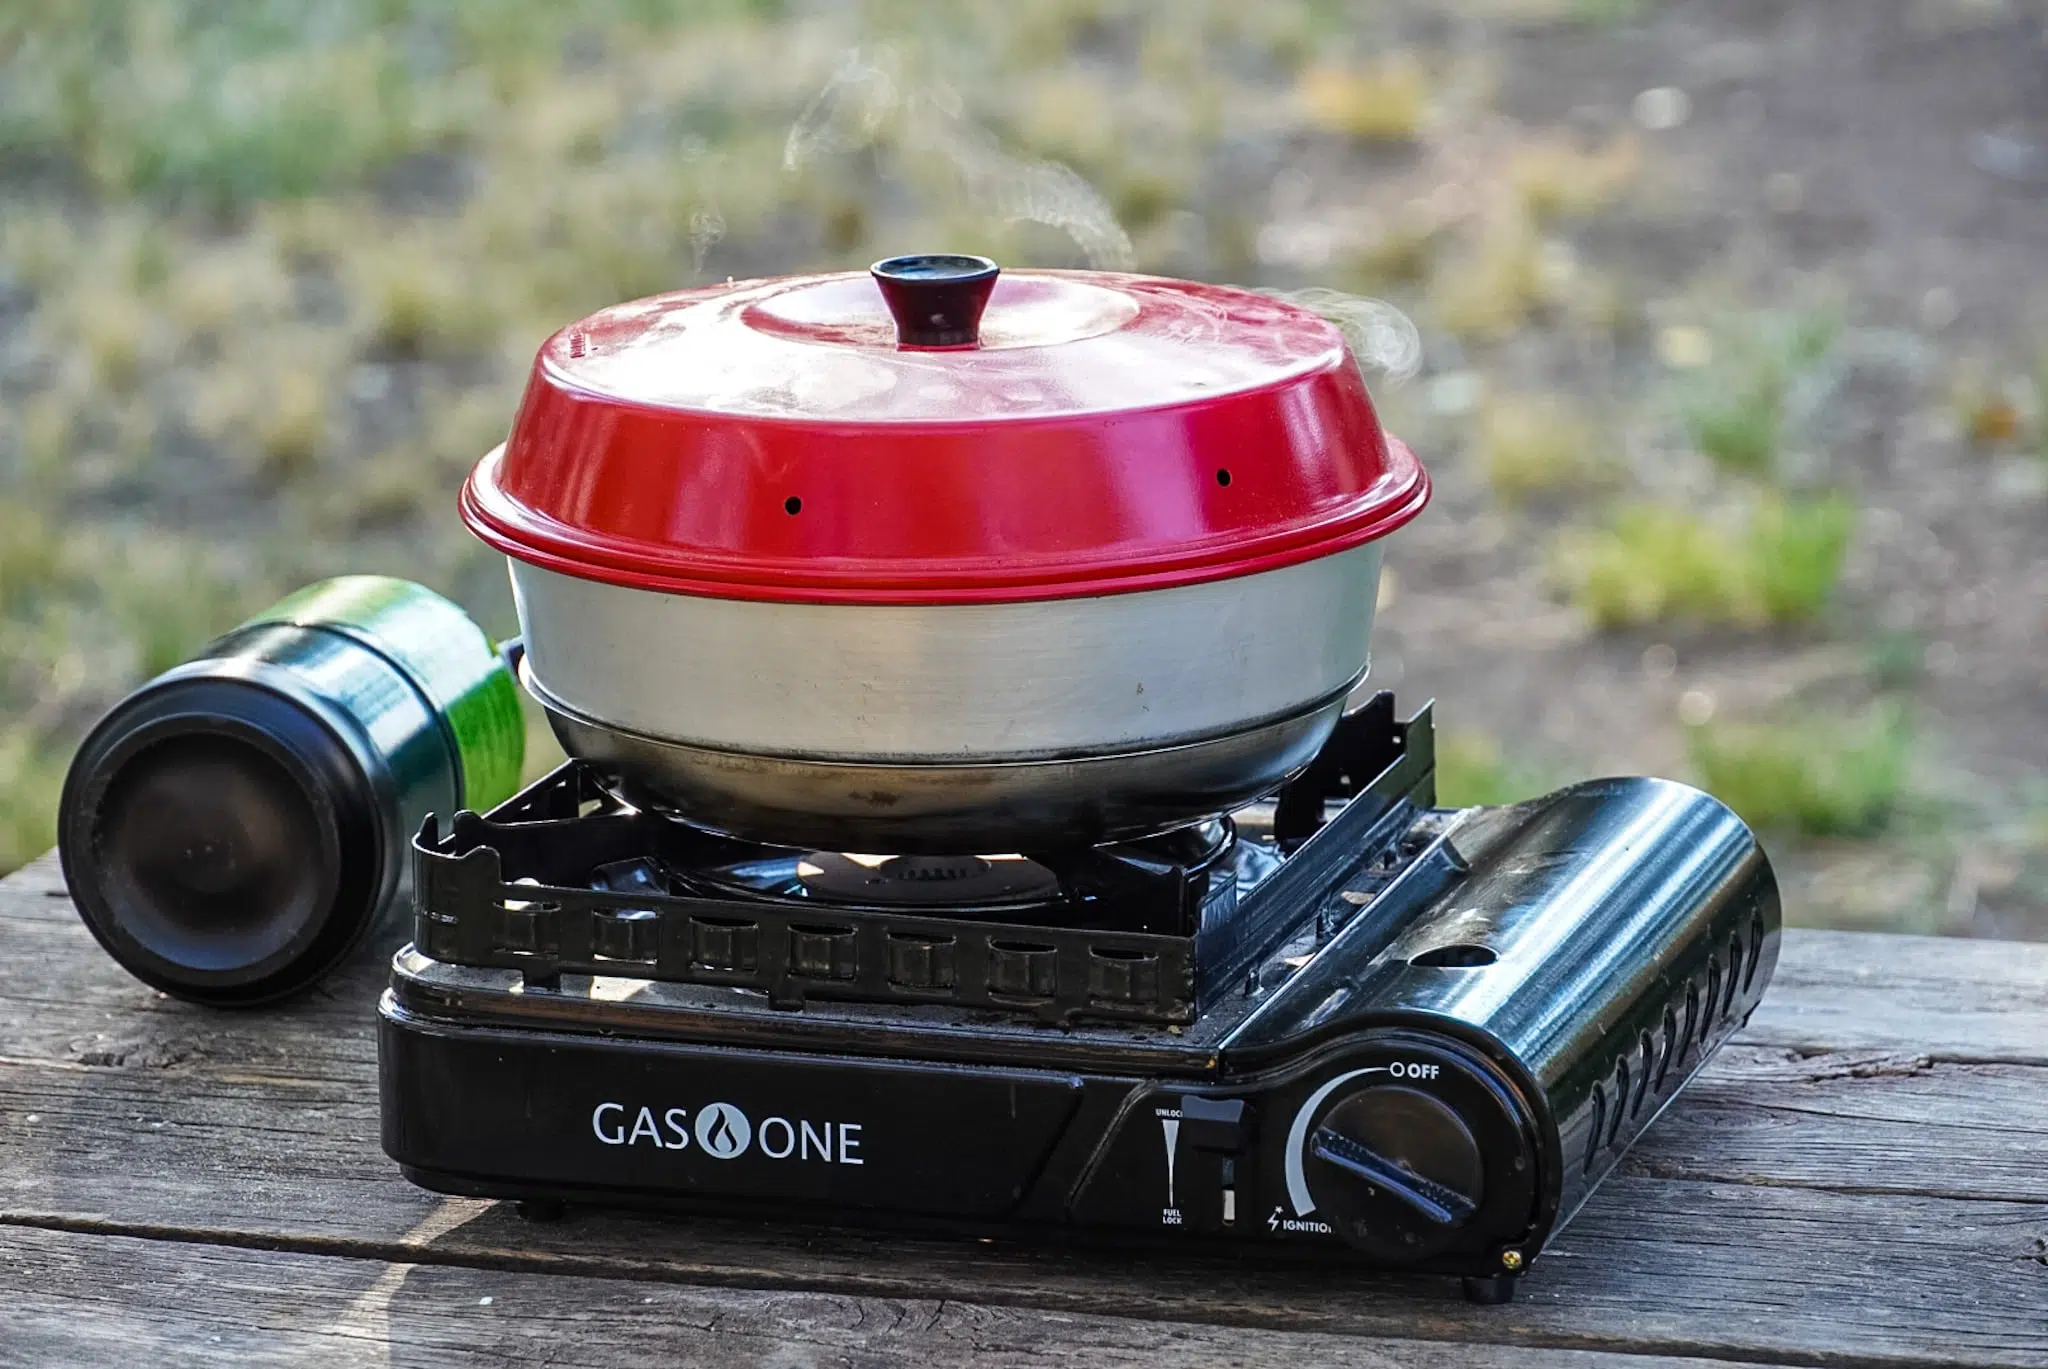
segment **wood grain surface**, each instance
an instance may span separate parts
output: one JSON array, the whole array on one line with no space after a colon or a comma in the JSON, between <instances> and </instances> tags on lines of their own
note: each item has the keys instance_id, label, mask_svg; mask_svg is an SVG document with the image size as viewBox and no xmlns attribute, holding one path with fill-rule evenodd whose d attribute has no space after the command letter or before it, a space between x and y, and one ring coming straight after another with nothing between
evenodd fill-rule
<instances>
[{"instance_id":1,"label":"wood grain surface","mask_svg":"<svg viewBox=\"0 0 2048 1369\"><path fill-rule=\"evenodd\" d=\"M174 1002L130 980L91 943L45 860L0 883L0 1364L233 1363L882 1364L1605 1364L1677 1357L1804 1365L2048 1365L2048 946L1793 932L1765 1006L1536 1264L1511 1307L1467 1307L1450 1281L1265 1268L1244 1263L592 1213L551 1225L523 1222L505 1205L443 1199L408 1186L378 1148L372 1015L381 972L368 962L282 1010L227 1015ZM363 1297L383 1298L384 1321L358 1316Z\"/></svg>"}]
</instances>

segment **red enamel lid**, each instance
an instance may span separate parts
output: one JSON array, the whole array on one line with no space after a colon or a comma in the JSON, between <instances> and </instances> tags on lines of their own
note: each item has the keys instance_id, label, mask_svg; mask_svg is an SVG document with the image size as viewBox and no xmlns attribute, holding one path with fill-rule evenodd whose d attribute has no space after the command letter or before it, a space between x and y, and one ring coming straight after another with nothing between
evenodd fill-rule
<instances>
[{"instance_id":1,"label":"red enamel lid","mask_svg":"<svg viewBox=\"0 0 2048 1369\"><path fill-rule=\"evenodd\" d=\"M1340 330L1313 312L1248 290L1124 274L993 270L979 276L904 280L851 273L735 283L620 304L559 332L540 349L509 442L480 461L463 490L462 517L480 538L508 555L570 575L657 590L732 598L821 602L977 602L1082 596L1181 584L1254 572L1332 553L1391 532L1421 511L1430 483L1412 453L1383 433Z\"/></svg>"}]
</instances>

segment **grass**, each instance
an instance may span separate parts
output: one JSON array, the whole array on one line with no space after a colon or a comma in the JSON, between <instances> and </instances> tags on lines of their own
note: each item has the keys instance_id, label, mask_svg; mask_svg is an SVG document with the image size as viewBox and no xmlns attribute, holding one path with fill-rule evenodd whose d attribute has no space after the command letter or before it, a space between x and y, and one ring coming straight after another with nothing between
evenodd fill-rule
<instances>
[{"instance_id":1,"label":"grass","mask_svg":"<svg viewBox=\"0 0 2048 1369\"><path fill-rule=\"evenodd\" d=\"M1516 393L1491 396L1479 407L1474 436L1475 449L1495 497L1515 504L1542 495L1582 489L1597 484L1608 472L1609 465L1603 433L1572 399L1560 394Z\"/></svg>"},{"instance_id":2,"label":"grass","mask_svg":"<svg viewBox=\"0 0 2048 1369\"><path fill-rule=\"evenodd\" d=\"M734 275L858 265L906 244L954 242L1021 262L1141 266L1229 278L1248 264L1256 219L1236 202L1203 203L1213 149L1236 134L1234 111L1268 107L1305 132L1300 90L1345 139L1399 139L1424 131L1430 88L1416 60L1366 61L1301 86L1300 69L1334 51L1376 51L1371 17L1313 4L1189 3L1164 24L1103 0L1027 0L1000 8L873 0L846 7L794 7L768 0L477 0L83 1L0 9L0 404L0 871L45 843L54 785L75 738L121 694L295 581L364 567L421 578L509 627L503 575L451 516L454 490L470 464L506 433L536 344L565 321L617 300ZM835 71L854 60L864 74L812 130L817 156L786 170L787 135Z\"/></svg>"},{"instance_id":3,"label":"grass","mask_svg":"<svg viewBox=\"0 0 2048 1369\"><path fill-rule=\"evenodd\" d=\"M1622 505L1598 529L1566 535L1559 548L1557 563L1575 601L1597 627L1618 628L1676 619L1705 624L1750 627L1818 621L1832 598L1858 518L1855 504L1839 496L1794 503L1772 492L1753 502L1743 523L1734 526L1688 508L1646 503Z\"/></svg>"},{"instance_id":4,"label":"grass","mask_svg":"<svg viewBox=\"0 0 2048 1369\"><path fill-rule=\"evenodd\" d=\"M1365 291L1381 291L1394 287L1409 287L1428 281L1445 238L1442 228L1425 214L1409 212L1373 233L1367 240L1353 248L1341 266L1341 282L1348 287Z\"/></svg>"},{"instance_id":5,"label":"grass","mask_svg":"<svg viewBox=\"0 0 2048 1369\"><path fill-rule=\"evenodd\" d=\"M1642 17L1653 7L1655 0L1489 0L1488 9L1508 19L1527 23L1546 22L1550 23L1569 22L1592 25L1616 25Z\"/></svg>"},{"instance_id":6,"label":"grass","mask_svg":"<svg viewBox=\"0 0 2048 1369\"><path fill-rule=\"evenodd\" d=\"M749 0L322 0L84 0L0 8L0 619L0 870L43 849L68 748L114 698L296 582L356 568L413 576L451 593L501 632L512 627L502 570L450 514L469 463L504 436L537 342L569 318L623 298L735 275L858 266L887 251L950 244L1030 265L1111 265L1287 289L1328 284L1391 297L1420 320L1434 366L1488 376L1477 413L1438 415L1440 450L1468 422L1472 452L1514 529L1521 505L1586 494L1591 526L1559 551L1558 571L1594 623L1802 624L1826 617L1856 516L1847 501L1774 494L1805 383L1826 355L1827 328L1790 313L1714 325L1708 359L1670 382L1684 434L1728 479L1701 509L1610 498L1623 473L1607 420L1635 400L1636 293L1684 284L1600 276L1597 221L1628 199L1656 142L1518 124L1487 114L1490 58L1458 27L1474 15L1606 24L1645 12L1646 0L1474 0L1416 28L1390 8L1315 0L1139 6L1120 0L1017 0L999 7L873 0L832 7ZM1714 726L1694 746L1735 789L1771 790L1794 830L1855 825L1844 791L1882 768L1809 760L1768 784L1772 754L1829 757L1803 720L1776 726L1776 753L1748 731ZM1509 802L1553 785L1483 732L1447 732L1439 744L1439 787L1452 803ZM1313 177L1307 227L1326 209L1345 223L1327 264L1280 269L1257 254L1281 170ZM2021 402L1994 446L2048 440ZM786 167L791 128L806 119L809 155ZM535 733L530 774L557 753Z\"/></svg>"},{"instance_id":7,"label":"grass","mask_svg":"<svg viewBox=\"0 0 2048 1369\"><path fill-rule=\"evenodd\" d=\"M347 189L413 155L470 146L486 137L500 105L558 85L562 54L580 35L632 42L633 34L771 16L782 6L736 0L598 0L572 7L508 0L449 5L431 0L345 0L318 6L268 0L223 6L203 0L145 0L122 4L81 3L20 7L0 21L0 157L58 158L78 168L104 193L124 192L219 213L258 201L294 198Z\"/></svg>"},{"instance_id":8,"label":"grass","mask_svg":"<svg viewBox=\"0 0 2048 1369\"><path fill-rule=\"evenodd\" d=\"M1870 836L1882 831L1897 807L1906 778L1911 736L1903 708L1886 702L1852 718L1815 715L1784 722L1737 724L1710 723L1690 729L1687 742L1692 765L1703 787L1720 798L1755 828L1817 837Z\"/></svg>"},{"instance_id":9,"label":"grass","mask_svg":"<svg viewBox=\"0 0 2048 1369\"><path fill-rule=\"evenodd\" d=\"M1745 562L1739 564L1737 586L1752 597L1753 611L1768 623L1810 622L1819 618L1832 597L1859 514L1855 504L1843 496L1830 496L1813 502L1792 503L1771 495L1757 504L1748 533Z\"/></svg>"},{"instance_id":10,"label":"grass","mask_svg":"<svg viewBox=\"0 0 2048 1369\"><path fill-rule=\"evenodd\" d=\"M35 599L55 585L65 575L61 534L34 507L0 502L0 613L12 617L31 608Z\"/></svg>"},{"instance_id":11,"label":"grass","mask_svg":"<svg viewBox=\"0 0 2048 1369\"><path fill-rule=\"evenodd\" d=\"M179 663L208 641L260 608L268 596L264 584L230 575L208 551L180 538L137 536L117 547L100 545L93 548L94 559L105 566L97 575L105 609L134 654L127 673L138 679L149 678Z\"/></svg>"},{"instance_id":12,"label":"grass","mask_svg":"<svg viewBox=\"0 0 2048 1369\"><path fill-rule=\"evenodd\" d=\"M2036 455L2048 461L2048 345L2036 350L2032 358L2031 375L2031 394L2033 414L2033 447Z\"/></svg>"},{"instance_id":13,"label":"grass","mask_svg":"<svg viewBox=\"0 0 2048 1369\"><path fill-rule=\"evenodd\" d=\"M1698 450L1727 472L1766 480L1777 476L1790 404L1797 384L1826 354L1836 334L1833 320L1819 315L1766 315L1730 329L1716 341L1711 362L1694 376L1680 405L1683 425Z\"/></svg>"},{"instance_id":14,"label":"grass","mask_svg":"<svg viewBox=\"0 0 2048 1369\"><path fill-rule=\"evenodd\" d=\"M1505 756L1499 740L1487 732L1447 729L1436 741L1437 793L1439 804L1450 807L1508 804L1535 797L1554 787L1555 781Z\"/></svg>"},{"instance_id":15,"label":"grass","mask_svg":"<svg viewBox=\"0 0 2048 1369\"><path fill-rule=\"evenodd\" d=\"M1533 139L1516 153L1508 168L1508 179L1526 210L1539 221L1589 217L1614 202L1635 179L1640 169L1641 148L1634 136L1621 136L1600 147L1589 147L1564 136L1546 136Z\"/></svg>"},{"instance_id":16,"label":"grass","mask_svg":"<svg viewBox=\"0 0 2048 1369\"><path fill-rule=\"evenodd\" d=\"M1431 280L1429 304L1432 316L1445 329L1459 337L1478 342L1500 341L1522 328L1549 297L1543 267L1543 243L1534 218L1517 205L1490 213L1459 252L1446 254L1444 265Z\"/></svg>"},{"instance_id":17,"label":"grass","mask_svg":"<svg viewBox=\"0 0 2048 1369\"><path fill-rule=\"evenodd\" d=\"M31 727L16 727L0 730L0 871L10 870L47 851L55 840L55 814L68 756L47 737Z\"/></svg>"},{"instance_id":18,"label":"grass","mask_svg":"<svg viewBox=\"0 0 2048 1369\"><path fill-rule=\"evenodd\" d=\"M1422 62L1412 53L1395 53L1361 65L1320 62L1302 73L1295 93L1307 122L1324 131L1367 142L1409 142L1421 136L1431 112L1432 78Z\"/></svg>"}]
</instances>

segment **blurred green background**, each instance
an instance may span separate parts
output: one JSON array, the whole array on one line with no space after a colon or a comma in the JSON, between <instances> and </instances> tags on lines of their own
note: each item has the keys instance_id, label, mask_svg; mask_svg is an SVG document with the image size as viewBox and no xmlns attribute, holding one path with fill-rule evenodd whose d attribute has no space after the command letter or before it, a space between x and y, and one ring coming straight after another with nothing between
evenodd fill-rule
<instances>
[{"instance_id":1,"label":"blurred green background","mask_svg":"<svg viewBox=\"0 0 2048 1369\"><path fill-rule=\"evenodd\" d=\"M351 569L413 576L457 597L497 633L514 627L501 567L453 517L460 478L507 430L532 353L548 332L608 302L710 280L858 265L899 250L976 250L1012 264L1118 267L1319 293L1378 363L1397 308L1420 330L1420 372L1372 375L1385 415L1438 475L1438 502L1391 547L1375 674L1411 700L1439 697L1448 800L1501 801L1596 771L1655 770L1704 782L1768 831L1798 922L2048 937L2048 295L2048 9L2034 0L1453 0L1449 2L1010 0L998 5L712 0L213 0L0 4L0 871L45 850L69 748L111 700L301 581Z\"/></svg>"}]
</instances>

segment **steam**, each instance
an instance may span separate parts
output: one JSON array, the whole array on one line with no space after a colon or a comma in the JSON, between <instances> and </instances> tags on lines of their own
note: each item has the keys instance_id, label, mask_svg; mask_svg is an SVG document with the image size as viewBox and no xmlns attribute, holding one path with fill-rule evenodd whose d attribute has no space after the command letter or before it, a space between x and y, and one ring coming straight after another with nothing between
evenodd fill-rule
<instances>
[{"instance_id":1,"label":"steam","mask_svg":"<svg viewBox=\"0 0 2048 1369\"><path fill-rule=\"evenodd\" d=\"M1266 293L1319 314L1342 330L1361 369L1369 374L1376 372L1396 386L1412 378L1421 369L1423 350L1419 329L1405 313L1388 302L1318 287Z\"/></svg>"},{"instance_id":2,"label":"steam","mask_svg":"<svg viewBox=\"0 0 2048 1369\"><path fill-rule=\"evenodd\" d=\"M724 217L714 208L701 208L690 213L688 221L688 240L691 248L693 276L701 276L708 251L725 236L727 227Z\"/></svg>"},{"instance_id":3,"label":"steam","mask_svg":"<svg viewBox=\"0 0 2048 1369\"><path fill-rule=\"evenodd\" d=\"M897 85L884 69L866 60L859 48L844 52L832 76L791 126L785 141L782 169L792 173L823 157L843 155L876 142L890 113L901 103Z\"/></svg>"},{"instance_id":4,"label":"steam","mask_svg":"<svg viewBox=\"0 0 2048 1369\"><path fill-rule=\"evenodd\" d=\"M896 64L893 52L852 49L843 55L832 77L796 120L785 139L784 171L796 172L824 157L841 156L866 147L887 147L899 157L907 170L938 173L947 198L958 208L1012 222L1035 222L1066 233L1093 268L1127 270L1134 262L1132 243L1099 193L1070 168L1061 163L1024 157L1005 149L993 135L966 118L956 94L939 86L906 90L890 71Z\"/></svg>"},{"instance_id":5,"label":"steam","mask_svg":"<svg viewBox=\"0 0 2048 1369\"><path fill-rule=\"evenodd\" d=\"M956 92L939 85L910 84L900 77L901 64L894 50L851 48L842 54L830 78L788 129L781 164L790 173L869 148L891 153L904 173L936 180L951 208L1007 221L1039 223L1067 234L1094 269L1130 270L1134 263L1133 245L1102 196L1066 164L1017 155L966 116ZM1420 371L1423 349L1417 326L1393 304L1325 288L1265 292L1320 314L1341 329L1362 370L1397 385ZM1282 174L1282 185L1307 181L1299 172Z\"/></svg>"}]
</instances>

